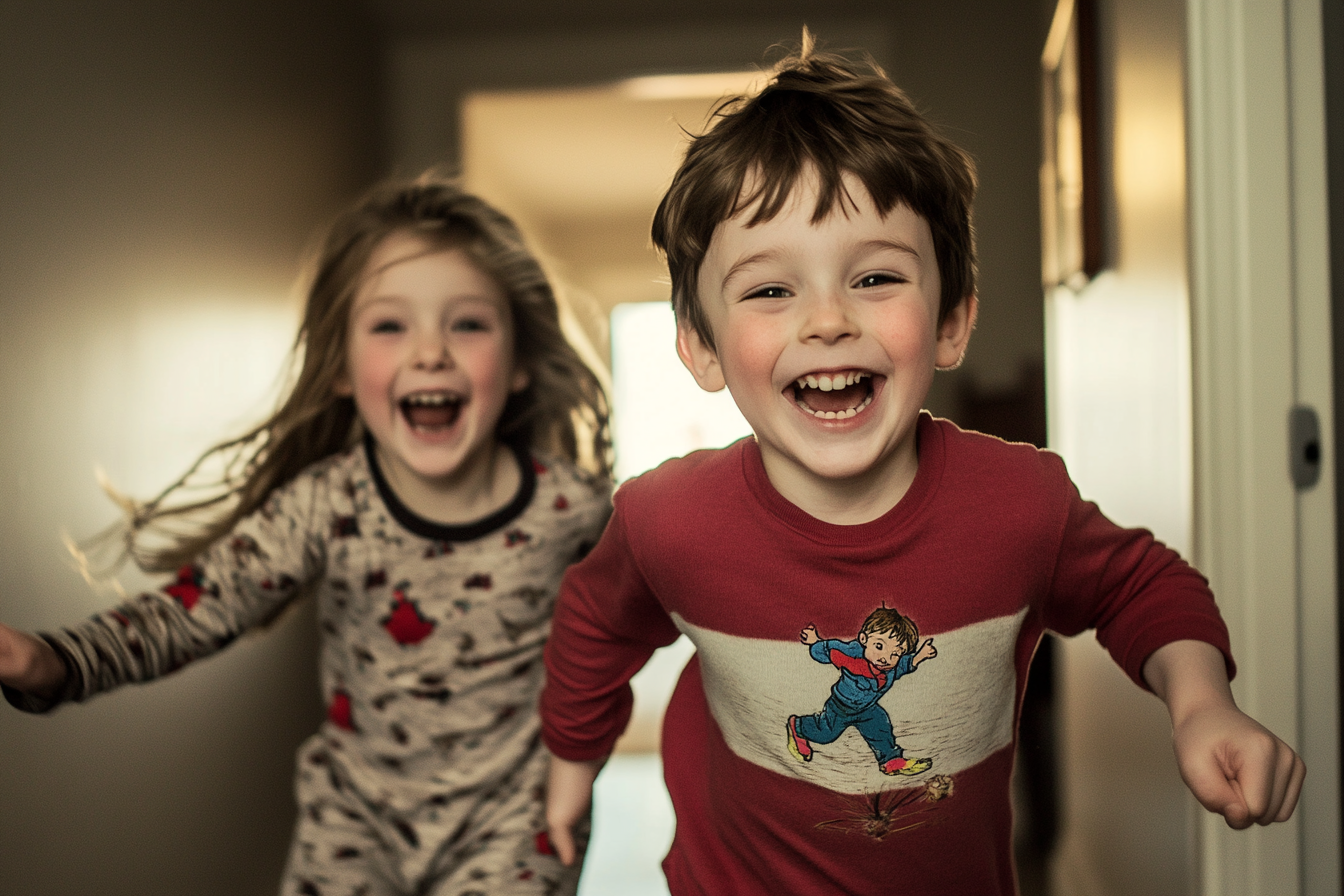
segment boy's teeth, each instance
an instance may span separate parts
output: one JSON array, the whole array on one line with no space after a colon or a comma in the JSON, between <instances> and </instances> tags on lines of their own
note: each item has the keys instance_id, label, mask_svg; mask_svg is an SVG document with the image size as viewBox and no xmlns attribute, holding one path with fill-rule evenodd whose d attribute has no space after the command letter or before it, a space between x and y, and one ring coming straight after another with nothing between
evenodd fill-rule
<instances>
[{"instance_id":1,"label":"boy's teeth","mask_svg":"<svg viewBox=\"0 0 1344 896\"><path fill-rule=\"evenodd\" d=\"M821 419L845 419L856 416L860 412L864 410L872 401L872 396L869 395L856 407L846 409L842 411L818 411L804 406L802 407L814 416Z\"/></svg>"},{"instance_id":2,"label":"boy's teeth","mask_svg":"<svg viewBox=\"0 0 1344 896\"><path fill-rule=\"evenodd\" d=\"M818 375L811 374L799 378L796 383L799 388L811 388L823 391L832 391L844 388L870 376L866 373L853 372L829 376L824 374Z\"/></svg>"}]
</instances>

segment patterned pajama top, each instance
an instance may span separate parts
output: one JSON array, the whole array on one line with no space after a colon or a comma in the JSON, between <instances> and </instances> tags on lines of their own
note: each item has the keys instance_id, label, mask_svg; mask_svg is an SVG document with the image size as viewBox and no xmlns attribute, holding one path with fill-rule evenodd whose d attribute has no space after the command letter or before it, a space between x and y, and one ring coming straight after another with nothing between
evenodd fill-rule
<instances>
[{"instance_id":1,"label":"patterned pajama top","mask_svg":"<svg viewBox=\"0 0 1344 896\"><path fill-rule=\"evenodd\" d=\"M391 493L367 445L320 461L271 494L262 506L159 591L142 594L69 629L45 636L67 663L70 673L65 691L49 702L8 690L5 696L19 708L40 713L64 701L81 701L123 684L154 679L225 647L243 632L269 620L303 592L316 593L321 634L321 685L328 719L300 754L320 748L338 778L352 787L371 810L418 824L443 813L423 811L490 788L540 750L537 699L543 680L542 652L559 583L566 567L597 541L610 512L610 487L563 461L517 455L524 476L511 504L474 524L445 526L415 516ZM405 839L423 839L412 829Z\"/></svg>"}]
</instances>

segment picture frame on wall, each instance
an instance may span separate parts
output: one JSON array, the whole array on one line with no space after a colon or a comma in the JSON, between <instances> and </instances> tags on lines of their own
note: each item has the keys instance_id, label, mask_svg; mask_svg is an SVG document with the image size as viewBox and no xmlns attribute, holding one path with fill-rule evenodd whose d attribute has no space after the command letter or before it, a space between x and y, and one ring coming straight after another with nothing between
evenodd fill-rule
<instances>
[{"instance_id":1,"label":"picture frame on wall","mask_svg":"<svg viewBox=\"0 0 1344 896\"><path fill-rule=\"evenodd\" d=\"M1105 266L1099 146L1098 74L1095 0L1059 0L1042 56L1042 121L1043 155L1041 171L1042 283L1047 290L1063 286L1079 291Z\"/></svg>"}]
</instances>

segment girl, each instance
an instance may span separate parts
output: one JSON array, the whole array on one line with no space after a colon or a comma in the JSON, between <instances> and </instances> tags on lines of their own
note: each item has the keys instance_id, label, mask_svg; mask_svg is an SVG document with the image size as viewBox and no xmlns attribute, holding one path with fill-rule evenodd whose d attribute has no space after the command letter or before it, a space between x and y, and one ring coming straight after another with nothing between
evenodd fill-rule
<instances>
[{"instance_id":1,"label":"girl","mask_svg":"<svg viewBox=\"0 0 1344 896\"><path fill-rule=\"evenodd\" d=\"M546 759L539 740L536 701L542 678L541 652L560 575L599 536L609 512L607 404L599 382L562 336L553 291L510 220L447 181L424 179L377 188L335 223L320 253L295 351L303 360L292 391L271 419L247 435L216 447L158 498L131 509L125 549L147 571L176 571L176 581L59 633L35 637L0 625L0 681L11 704L33 713L164 674L223 647L309 590L318 593L325 722L299 751L296 789L300 812L282 887L285 895L573 893L578 873L558 863L545 839L541 795ZM225 470L213 497L183 501L207 460Z\"/></svg>"}]
</instances>

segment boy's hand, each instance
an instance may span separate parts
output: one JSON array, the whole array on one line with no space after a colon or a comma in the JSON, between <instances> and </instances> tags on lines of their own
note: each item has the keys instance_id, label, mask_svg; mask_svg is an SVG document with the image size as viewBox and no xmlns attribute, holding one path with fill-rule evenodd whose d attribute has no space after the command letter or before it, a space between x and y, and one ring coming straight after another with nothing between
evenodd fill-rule
<instances>
[{"instance_id":1,"label":"boy's hand","mask_svg":"<svg viewBox=\"0 0 1344 896\"><path fill-rule=\"evenodd\" d=\"M800 641L805 645L810 646L820 641L820 639L815 625L810 624L800 632Z\"/></svg>"},{"instance_id":2,"label":"boy's hand","mask_svg":"<svg viewBox=\"0 0 1344 896\"><path fill-rule=\"evenodd\" d=\"M592 801L593 784L606 760L595 760L578 762L566 760L552 755L550 759L546 795L546 819L550 841L563 865L572 865L580 855L575 833L578 826L589 814Z\"/></svg>"},{"instance_id":3,"label":"boy's hand","mask_svg":"<svg viewBox=\"0 0 1344 896\"><path fill-rule=\"evenodd\" d=\"M1155 692L1166 702L1172 719L1174 747L1180 773L1197 800L1210 811L1221 814L1233 829L1285 821L1294 813L1305 775L1305 763L1286 743L1237 708L1227 684L1224 660L1218 649L1199 641L1179 641L1160 648L1146 662L1143 675Z\"/></svg>"},{"instance_id":4,"label":"boy's hand","mask_svg":"<svg viewBox=\"0 0 1344 896\"><path fill-rule=\"evenodd\" d=\"M912 659L912 667L917 666L925 660L933 658L937 656L937 651L933 644L932 638L928 638L922 643Z\"/></svg>"},{"instance_id":5,"label":"boy's hand","mask_svg":"<svg viewBox=\"0 0 1344 896\"><path fill-rule=\"evenodd\" d=\"M0 682L16 690L41 697L51 697L57 694L65 683L67 672L64 663L48 642L0 623Z\"/></svg>"}]
</instances>

